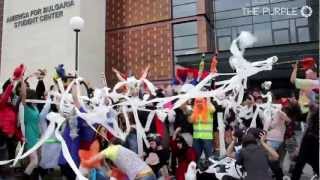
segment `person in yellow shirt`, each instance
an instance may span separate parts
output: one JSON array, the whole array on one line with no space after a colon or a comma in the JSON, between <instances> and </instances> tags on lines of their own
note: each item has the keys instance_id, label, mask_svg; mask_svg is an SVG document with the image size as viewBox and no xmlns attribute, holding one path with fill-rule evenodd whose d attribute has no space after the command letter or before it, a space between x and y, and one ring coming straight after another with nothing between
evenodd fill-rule
<instances>
[{"instance_id":1,"label":"person in yellow shirt","mask_svg":"<svg viewBox=\"0 0 320 180\"><path fill-rule=\"evenodd\" d=\"M108 148L105 149L98 154L83 162L86 166L90 166L96 162L106 158L110 160L123 172L128 176L130 180L156 180L156 176L154 174L152 170L137 154L121 145L114 145L110 144Z\"/></svg>"}]
</instances>

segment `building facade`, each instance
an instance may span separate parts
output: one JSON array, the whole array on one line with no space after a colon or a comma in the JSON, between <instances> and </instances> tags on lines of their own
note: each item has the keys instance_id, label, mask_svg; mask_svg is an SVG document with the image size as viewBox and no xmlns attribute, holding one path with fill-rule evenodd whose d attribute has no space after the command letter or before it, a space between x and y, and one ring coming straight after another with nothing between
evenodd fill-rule
<instances>
[{"instance_id":1,"label":"building facade","mask_svg":"<svg viewBox=\"0 0 320 180\"><path fill-rule=\"evenodd\" d=\"M111 83L118 81L111 69L114 68L125 74L139 76L144 68L149 64L151 68L148 78L156 83L166 83L172 80L176 55L191 53L207 52L212 50L210 19L209 16L212 16L212 1L206 0L107 0L106 28L106 64L107 80Z\"/></svg>"},{"instance_id":2,"label":"building facade","mask_svg":"<svg viewBox=\"0 0 320 180\"><path fill-rule=\"evenodd\" d=\"M241 31L250 31L257 37L258 41L253 47L246 50L245 57L250 61L261 60L271 56L278 56L279 59L278 64L274 65L273 70L260 73L250 78L252 84L257 85L266 80L272 80L274 88L286 88L290 87L289 77L292 69L291 64L283 62L301 60L305 57L313 57L319 62L319 1L317 0L222 0L213 0L213 19L211 19L211 26L217 40L212 39L217 48L219 65L218 69L222 72L231 72L232 70L229 65L228 60L231 54L228 50L233 39L237 37ZM191 55L181 55L177 56L177 63L187 66L197 66L199 63L199 57L202 54L193 54ZM207 67L210 62L210 58L214 52L207 52ZM312 10L312 14L309 18L302 15L310 13L309 6Z\"/></svg>"},{"instance_id":3,"label":"building facade","mask_svg":"<svg viewBox=\"0 0 320 180\"><path fill-rule=\"evenodd\" d=\"M106 58L106 69L109 81L116 81L115 77L111 72L112 67L118 68L122 72L138 76L144 67L150 64L151 68L149 79L154 81L165 82L172 80L174 73L174 68L176 64L189 67L197 67L202 53L206 53L206 66L208 67L213 53L218 51L219 69L223 72L232 71L227 61L230 55L228 50L232 40L238 36L241 31L250 31L258 37L258 42L245 53L249 61L260 60L275 55L279 56L279 61L300 60L307 56L312 56L318 60L319 26L318 22L319 16L318 12L319 0L313 0L196 0L107 0ZM277 81L288 81L291 65L286 64L282 65L275 65L273 72L261 73L251 78L258 81L264 79L273 80L277 85ZM305 6L310 6L313 11L311 16L306 18L301 15L301 9Z\"/></svg>"},{"instance_id":4,"label":"building facade","mask_svg":"<svg viewBox=\"0 0 320 180\"><path fill-rule=\"evenodd\" d=\"M46 38L37 37L40 41L34 41L33 36L53 34L63 27L66 31L65 36L58 36L68 42L62 44L68 44L67 48L61 48L60 54L68 54L64 57L69 60L68 68L73 70L74 40L72 32L68 26L69 17L80 13L84 18L87 24L80 36L80 47L84 48L79 52L81 69L88 70L82 73L90 79L96 79L97 74L105 70L108 83L113 84L118 81L112 71L113 67L125 74L140 77L142 70L149 64L151 68L148 78L156 83L169 83L174 77L175 64L190 67L198 67L202 53L206 53L206 64L208 68L212 55L217 51L219 63L218 68L220 72L227 72L232 71L227 62L230 54L228 49L232 40L238 36L241 31L250 31L258 37L258 43L246 50L246 58L251 61L258 60L277 55L280 62L292 60L300 60L307 56L314 56L318 61L319 43L319 0L313 0L106 0L103 5L107 5L105 9L84 5L79 10L71 9L67 11L63 18L7 31L16 33L26 39L25 43L36 43L43 48L43 55L39 56L39 61L45 58L48 59L48 52L52 55L52 60L48 60L48 67L58 63L53 60L56 56L57 46L52 44L55 38L51 41ZM275 66L273 71L260 74L251 78L259 81L263 79L270 80L287 81L290 73L290 65L285 64ZM0 53L4 54L4 49L10 50L8 35L3 35L3 26L9 25L1 20L8 17L1 15L0 20L0 40L7 39L8 42L2 42ZM300 10L306 6L311 7L313 11L311 17L303 17ZM34 0L34 6L41 8L45 2ZM0 0L0 14L3 14L4 0ZM16 7L11 1L6 1L8 9ZM28 53L33 57L37 57L38 51ZM100 8L101 1L95 0L95 6ZM29 11L31 7L21 7L19 12L25 9ZM24 44L15 43L20 47L24 50ZM15 38L19 40L13 33L10 42ZM20 32L27 33L33 31L30 35L24 35ZM2 55L1 65L5 65ZM296 16L291 10L296 9ZM51 30L45 33L43 29ZM95 14L91 9L96 9ZM15 13L9 11L9 15ZM277 8L280 9L277 15Z\"/></svg>"},{"instance_id":5,"label":"building facade","mask_svg":"<svg viewBox=\"0 0 320 180\"><path fill-rule=\"evenodd\" d=\"M22 1L18 0L0 0L1 42L1 57L0 82L4 82L9 78L12 73L13 69L23 62L27 67L27 75L41 68L47 69L48 73L45 83L47 86L52 85L52 79L55 74L55 67L59 64L63 64L67 72L75 73L77 63L78 67L78 74L89 82L93 86L101 87L101 73L105 73L105 29L106 5L105 1L97 0L51 0L49 1L35 0ZM75 16L79 16L83 18L85 23L79 34L77 42L76 34L70 24L70 19ZM35 88L36 82L34 78L29 81L32 87Z\"/></svg>"}]
</instances>

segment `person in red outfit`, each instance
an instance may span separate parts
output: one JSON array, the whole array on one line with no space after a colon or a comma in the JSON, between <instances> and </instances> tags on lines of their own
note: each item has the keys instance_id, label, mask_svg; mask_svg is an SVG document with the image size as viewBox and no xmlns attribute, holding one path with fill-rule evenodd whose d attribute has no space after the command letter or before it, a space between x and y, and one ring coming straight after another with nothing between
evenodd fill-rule
<instances>
[{"instance_id":1,"label":"person in red outfit","mask_svg":"<svg viewBox=\"0 0 320 180\"><path fill-rule=\"evenodd\" d=\"M187 172L188 166L191 161L197 161L197 155L195 149L191 147L188 145L183 137L179 135L181 128L177 128L177 129L174 133L172 139L170 143L170 145L173 155L175 155L177 157L178 161L178 166L176 170L176 180L185 180L185 173Z\"/></svg>"},{"instance_id":2,"label":"person in red outfit","mask_svg":"<svg viewBox=\"0 0 320 180\"><path fill-rule=\"evenodd\" d=\"M11 78L5 82L2 88L3 88L3 92L0 96L0 124L1 144L6 144L8 152L9 158L9 159L13 159L15 156L15 149L17 144L17 140L21 140L22 137L21 132L17 127L17 108L14 104L13 97L14 97L13 92L19 80L14 78Z\"/></svg>"}]
</instances>

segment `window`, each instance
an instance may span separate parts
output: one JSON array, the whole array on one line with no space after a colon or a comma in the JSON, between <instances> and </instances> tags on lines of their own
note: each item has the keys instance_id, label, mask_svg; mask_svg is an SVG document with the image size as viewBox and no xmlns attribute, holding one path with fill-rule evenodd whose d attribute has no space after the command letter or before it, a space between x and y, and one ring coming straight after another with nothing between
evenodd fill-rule
<instances>
[{"instance_id":1,"label":"window","mask_svg":"<svg viewBox=\"0 0 320 180\"><path fill-rule=\"evenodd\" d=\"M279 30L273 31L274 35L274 43L277 44L288 44L290 42L289 37L289 33L288 29L282 29L284 30Z\"/></svg>"},{"instance_id":2,"label":"window","mask_svg":"<svg viewBox=\"0 0 320 180\"><path fill-rule=\"evenodd\" d=\"M271 18L271 16L266 14L262 15L261 13L261 15L253 16L253 23L259 23L266 22L270 22Z\"/></svg>"},{"instance_id":3,"label":"window","mask_svg":"<svg viewBox=\"0 0 320 180\"><path fill-rule=\"evenodd\" d=\"M231 37L229 36L221 36L223 37L218 37L218 44L219 50L228 50L230 47L231 41Z\"/></svg>"},{"instance_id":4,"label":"window","mask_svg":"<svg viewBox=\"0 0 320 180\"><path fill-rule=\"evenodd\" d=\"M231 35L231 29L230 28L227 28L223 29L217 29L217 35L220 36L227 35Z\"/></svg>"},{"instance_id":5,"label":"window","mask_svg":"<svg viewBox=\"0 0 320 180\"><path fill-rule=\"evenodd\" d=\"M275 29L289 28L289 24L288 20L284 20L286 21L278 21L272 22L272 28Z\"/></svg>"},{"instance_id":6,"label":"window","mask_svg":"<svg viewBox=\"0 0 320 180\"><path fill-rule=\"evenodd\" d=\"M308 18L298 18L300 19L296 19L296 26L307 26L308 24Z\"/></svg>"},{"instance_id":7,"label":"window","mask_svg":"<svg viewBox=\"0 0 320 180\"><path fill-rule=\"evenodd\" d=\"M217 12L216 14L216 18L217 20L226 19L239 17L244 16L244 14L242 10L243 9L237 9L235 10L230 10L221 12Z\"/></svg>"},{"instance_id":8,"label":"window","mask_svg":"<svg viewBox=\"0 0 320 180\"><path fill-rule=\"evenodd\" d=\"M290 31L291 43L296 43L297 42L296 37L296 33L295 20L293 19L291 20L290 21Z\"/></svg>"},{"instance_id":9,"label":"window","mask_svg":"<svg viewBox=\"0 0 320 180\"><path fill-rule=\"evenodd\" d=\"M197 14L197 4L196 0L174 0L172 1L173 11L173 18L178 18L183 17L192 16Z\"/></svg>"},{"instance_id":10,"label":"window","mask_svg":"<svg viewBox=\"0 0 320 180\"><path fill-rule=\"evenodd\" d=\"M264 23L260 24L254 24L254 33L257 37L258 40L256 44L255 42L255 46L264 46L271 45L272 43L272 38L271 27L271 23Z\"/></svg>"},{"instance_id":11,"label":"window","mask_svg":"<svg viewBox=\"0 0 320 180\"><path fill-rule=\"evenodd\" d=\"M189 3L194 3L197 1L195 0L172 0L172 3L174 6L181 5Z\"/></svg>"},{"instance_id":12,"label":"window","mask_svg":"<svg viewBox=\"0 0 320 180\"><path fill-rule=\"evenodd\" d=\"M174 51L174 56L183 55L191 54L195 54L199 52L199 49L198 48L194 48L192 49L182 50L178 50Z\"/></svg>"},{"instance_id":13,"label":"window","mask_svg":"<svg viewBox=\"0 0 320 180\"><path fill-rule=\"evenodd\" d=\"M233 9L237 9L247 7L251 5L250 1L252 0L215 0L215 4L216 10L217 12L222 11Z\"/></svg>"},{"instance_id":14,"label":"window","mask_svg":"<svg viewBox=\"0 0 320 180\"><path fill-rule=\"evenodd\" d=\"M298 41L301 42L305 42L310 41L310 35L309 28L307 27L299 27L297 28L298 36Z\"/></svg>"},{"instance_id":15,"label":"window","mask_svg":"<svg viewBox=\"0 0 320 180\"><path fill-rule=\"evenodd\" d=\"M186 22L188 23L175 24L174 27L174 35L175 37L180 36L188 35L193 34L197 34L197 27L196 22Z\"/></svg>"},{"instance_id":16,"label":"window","mask_svg":"<svg viewBox=\"0 0 320 180\"><path fill-rule=\"evenodd\" d=\"M288 1L286 0L270 0L270 3L277 3L283 1Z\"/></svg>"},{"instance_id":17,"label":"window","mask_svg":"<svg viewBox=\"0 0 320 180\"><path fill-rule=\"evenodd\" d=\"M283 20L285 21L278 21L272 22L273 36L274 44L286 44L290 43L289 25L289 21L287 20Z\"/></svg>"},{"instance_id":18,"label":"window","mask_svg":"<svg viewBox=\"0 0 320 180\"><path fill-rule=\"evenodd\" d=\"M197 46L197 35L189 35L191 36L187 35L189 36L177 37L174 38L175 44L175 48L173 49L178 50L185 49L196 48Z\"/></svg>"},{"instance_id":19,"label":"window","mask_svg":"<svg viewBox=\"0 0 320 180\"><path fill-rule=\"evenodd\" d=\"M174 54L177 55L185 54L189 53L189 54L193 52L194 53L198 52L198 41L197 26L197 22L195 21L191 21L193 22L188 22L184 23L176 24L173 25L174 45Z\"/></svg>"},{"instance_id":20,"label":"window","mask_svg":"<svg viewBox=\"0 0 320 180\"><path fill-rule=\"evenodd\" d=\"M300 42L305 42L310 41L310 27L313 25L309 26L308 19L306 18L297 18L299 19L295 19L296 33L297 37L297 41Z\"/></svg>"},{"instance_id":21,"label":"window","mask_svg":"<svg viewBox=\"0 0 320 180\"><path fill-rule=\"evenodd\" d=\"M252 24L252 17L250 16L246 17L235 18L229 19L216 21L216 27L219 28L235 26L239 26L243 25Z\"/></svg>"},{"instance_id":22,"label":"window","mask_svg":"<svg viewBox=\"0 0 320 180\"><path fill-rule=\"evenodd\" d=\"M252 0L252 6L257 6L267 4L269 4L269 0Z\"/></svg>"},{"instance_id":23,"label":"window","mask_svg":"<svg viewBox=\"0 0 320 180\"><path fill-rule=\"evenodd\" d=\"M252 33L253 31L253 26L251 25L248 25L244 26L239 26L238 28L238 32L237 37L241 32L242 31L247 31Z\"/></svg>"},{"instance_id":24,"label":"window","mask_svg":"<svg viewBox=\"0 0 320 180\"><path fill-rule=\"evenodd\" d=\"M318 40L317 32L316 26L310 18L305 18L301 16L300 9L302 6L307 5L314 7L312 4L308 3L308 0L213 0L215 19L214 25L216 29L217 43L220 50L224 50L228 49L231 41L239 35L241 31L247 31L251 32L256 36L258 40L254 45L255 47L268 46L275 44L285 44ZM243 12L244 7L252 8L255 7L259 7L259 15L251 16L247 16ZM262 8L267 7L274 13L277 12L278 15L266 13L263 14ZM288 15L280 8L289 8ZM297 15L293 15L292 8L297 8L296 11Z\"/></svg>"}]
</instances>

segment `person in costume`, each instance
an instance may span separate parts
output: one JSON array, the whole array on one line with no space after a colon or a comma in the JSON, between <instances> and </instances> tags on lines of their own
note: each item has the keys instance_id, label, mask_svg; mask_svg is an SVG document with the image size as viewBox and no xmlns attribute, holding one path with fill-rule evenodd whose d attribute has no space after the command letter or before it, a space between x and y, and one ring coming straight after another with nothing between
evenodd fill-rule
<instances>
[{"instance_id":1,"label":"person in costume","mask_svg":"<svg viewBox=\"0 0 320 180\"><path fill-rule=\"evenodd\" d=\"M189 163L197 160L197 154L196 150L192 147L188 145L184 138L180 134L181 128L178 128L174 133L170 142L171 152L172 150L172 154L175 158L176 156L178 161L177 167L175 172L175 176L177 180L185 180L185 174L187 171ZM176 159L173 160L176 161Z\"/></svg>"},{"instance_id":2,"label":"person in costume","mask_svg":"<svg viewBox=\"0 0 320 180\"><path fill-rule=\"evenodd\" d=\"M19 65L14 71L13 76L4 83L2 87L2 93L0 96L0 147L6 146L8 153L8 158L11 159L15 158L15 151L17 143L17 140L22 140L21 130L17 126L17 117L18 105L15 99L20 94L15 94L14 92L18 84L21 80L23 76L25 69L24 65Z\"/></svg>"},{"instance_id":3,"label":"person in costume","mask_svg":"<svg viewBox=\"0 0 320 180\"><path fill-rule=\"evenodd\" d=\"M319 165L318 161L319 157L319 96L320 80L315 71L315 64L314 62L307 66L303 64L305 70L305 79L301 79L297 77L298 64L293 65L293 70L290 79L297 89L306 92L309 103L308 104L309 111L307 117L307 129L304 135L300 146L299 153L292 175L291 179L296 180L300 179L303 169L306 163L310 164L315 174L319 175ZM309 148L313 146L315 148Z\"/></svg>"},{"instance_id":4,"label":"person in costume","mask_svg":"<svg viewBox=\"0 0 320 180\"><path fill-rule=\"evenodd\" d=\"M312 112L318 111L319 105L319 96L320 80L316 72L316 66L315 62L313 58L306 58L301 61L302 63L302 68L304 71L305 79L299 78L297 78L298 68L298 63L294 64L293 66L293 70L291 74L290 79L291 83L295 85L296 89L300 89L299 95L299 99L298 101L300 105L302 113L304 114L304 118L308 124L308 119L311 115Z\"/></svg>"},{"instance_id":5,"label":"person in costume","mask_svg":"<svg viewBox=\"0 0 320 180\"><path fill-rule=\"evenodd\" d=\"M191 116L189 116L189 122L193 122L193 146L195 149L197 153L197 157L200 158L202 153L203 151L204 153L206 158L208 158L212 155L213 151L213 140L214 136L213 127L213 114L215 111L215 107L205 98L197 98L194 102L193 111Z\"/></svg>"},{"instance_id":6,"label":"person in costume","mask_svg":"<svg viewBox=\"0 0 320 180\"><path fill-rule=\"evenodd\" d=\"M45 176L50 174L53 170L54 169L58 167L58 162L60 154L56 152L61 152L61 145L54 134L52 134L52 135L41 147L41 152L39 166L39 172L42 178L46 177ZM58 109L56 105L54 104L50 104L52 101L52 96L49 91L48 97L47 95L46 98L51 98L46 100L50 102L44 105L42 110L40 114L40 122L41 134L43 135L48 129L48 121L46 117L47 116L49 112L53 112L58 113ZM51 86L50 91L52 92L54 87L55 86Z\"/></svg>"},{"instance_id":7,"label":"person in costume","mask_svg":"<svg viewBox=\"0 0 320 180\"><path fill-rule=\"evenodd\" d=\"M92 157L88 160L81 162L86 166L94 166L93 164L102 160L106 158L107 159L111 160L122 172L126 173L126 174L130 180L156 180L156 177L151 169L146 162L145 162L135 153L121 145L116 145L110 144L108 148L105 149L98 154Z\"/></svg>"},{"instance_id":8,"label":"person in costume","mask_svg":"<svg viewBox=\"0 0 320 180\"><path fill-rule=\"evenodd\" d=\"M95 137L95 133L83 119L77 116L74 108L78 108L80 112L86 113L85 112L84 108L81 107L80 102L77 96L76 86L72 87L72 92L74 107L69 112L64 114L64 117L68 120L63 128L63 133L62 135L66 143L72 158L76 165L79 166L80 164L80 159L78 153L79 149L89 149L91 144ZM59 165L61 169L62 174L69 180L73 180L77 177L69 165L61 152L59 159Z\"/></svg>"},{"instance_id":9,"label":"person in costume","mask_svg":"<svg viewBox=\"0 0 320 180\"><path fill-rule=\"evenodd\" d=\"M26 144L26 149L28 150L32 148L38 141L40 137L39 115L39 111L37 105L26 101L28 99L37 99L37 95L35 90L26 87L26 85L25 81L21 81L21 88L20 92L21 98L21 102L20 106L19 111L24 111L23 121L24 125L24 126L21 127L25 129L22 129L25 138ZM39 158L37 152L38 151L35 151L29 155L29 163L24 172L26 174L30 176L35 168L37 167L39 162Z\"/></svg>"},{"instance_id":10,"label":"person in costume","mask_svg":"<svg viewBox=\"0 0 320 180\"><path fill-rule=\"evenodd\" d=\"M21 140L21 132L19 128L18 130L17 123L17 110L18 112L17 104L15 104L14 99L14 92L13 92L16 86L21 79L21 77L13 76L13 77L6 81L2 87L2 93L0 96L0 146L2 147L6 146L7 148L9 159L11 159L15 158L15 151L17 144L17 140Z\"/></svg>"}]
</instances>

